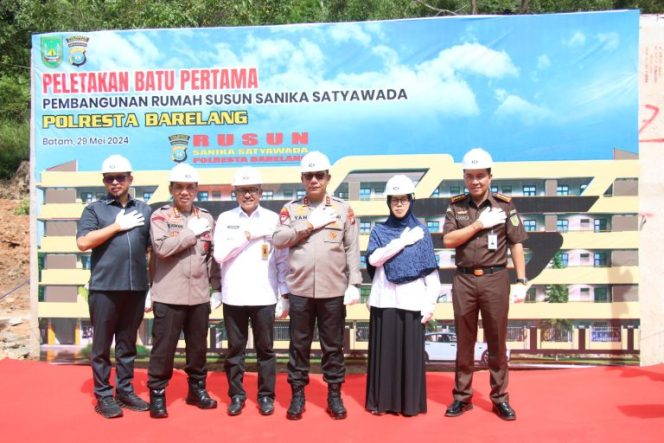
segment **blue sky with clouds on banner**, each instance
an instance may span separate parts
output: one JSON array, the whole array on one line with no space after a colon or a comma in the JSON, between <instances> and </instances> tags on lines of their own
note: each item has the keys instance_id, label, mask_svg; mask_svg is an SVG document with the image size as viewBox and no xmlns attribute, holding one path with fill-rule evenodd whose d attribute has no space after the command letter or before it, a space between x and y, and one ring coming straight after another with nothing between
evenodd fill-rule
<instances>
[{"instance_id":1,"label":"blue sky with clouds on banner","mask_svg":"<svg viewBox=\"0 0 664 443\"><path fill-rule=\"evenodd\" d=\"M249 110L250 124L246 127L188 128L184 131L218 133L309 131L309 149L320 149L335 159L351 154L450 153L458 162L465 151L474 146L485 146L500 161L536 160L611 159L614 148L638 151L638 11L530 16L463 17L376 22L178 30L110 31L91 33L86 69L90 71L204 67L258 66L260 74L260 92L304 92L323 91L377 89L404 89L409 99L389 101L270 104L239 106ZM173 164L166 158L157 166L145 147L160 144L174 128L136 128L132 137L133 153L140 146L146 157L137 162L166 168ZM113 148L101 148L87 154L80 166L94 168ZM52 164L52 151L36 146L46 165ZM76 148L60 148L60 154L80 155ZM207 111L221 107L198 106L189 110ZM62 72L75 69L62 63ZM228 104L223 109L239 108Z\"/></svg>"}]
</instances>

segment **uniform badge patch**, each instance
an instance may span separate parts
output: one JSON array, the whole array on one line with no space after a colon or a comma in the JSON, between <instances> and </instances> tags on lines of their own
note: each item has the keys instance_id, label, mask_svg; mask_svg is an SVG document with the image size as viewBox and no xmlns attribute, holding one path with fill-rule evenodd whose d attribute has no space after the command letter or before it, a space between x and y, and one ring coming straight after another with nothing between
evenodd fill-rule
<instances>
[{"instance_id":1,"label":"uniform badge patch","mask_svg":"<svg viewBox=\"0 0 664 443\"><path fill-rule=\"evenodd\" d=\"M348 211L348 219L351 225L354 225L355 223L355 216L353 210L349 206Z\"/></svg>"},{"instance_id":2,"label":"uniform badge patch","mask_svg":"<svg viewBox=\"0 0 664 443\"><path fill-rule=\"evenodd\" d=\"M290 220L290 215L288 210L285 206L279 213L280 221L281 224L285 224L286 222Z\"/></svg>"},{"instance_id":3,"label":"uniform badge patch","mask_svg":"<svg viewBox=\"0 0 664 443\"><path fill-rule=\"evenodd\" d=\"M520 222L520 220L517 214L515 214L510 217L510 220L513 226L519 226Z\"/></svg>"}]
</instances>

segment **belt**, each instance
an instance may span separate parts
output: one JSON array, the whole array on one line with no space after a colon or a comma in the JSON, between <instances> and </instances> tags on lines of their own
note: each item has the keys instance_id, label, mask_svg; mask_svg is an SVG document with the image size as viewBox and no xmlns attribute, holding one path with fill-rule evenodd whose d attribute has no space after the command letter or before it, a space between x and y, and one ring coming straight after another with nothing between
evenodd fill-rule
<instances>
[{"instance_id":1,"label":"belt","mask_svg":"<svg viewBox=\"0 0 664 443\"><path fill-rule=\"evenodd\" d=\"M499 265L501 266L483 267L471 268L461 267L457 267L457 271L463 274L471 274L475 276L482 276L486 274L492 274L500 270L505 269L506 265Z\"/></svg>"}]
</instances>

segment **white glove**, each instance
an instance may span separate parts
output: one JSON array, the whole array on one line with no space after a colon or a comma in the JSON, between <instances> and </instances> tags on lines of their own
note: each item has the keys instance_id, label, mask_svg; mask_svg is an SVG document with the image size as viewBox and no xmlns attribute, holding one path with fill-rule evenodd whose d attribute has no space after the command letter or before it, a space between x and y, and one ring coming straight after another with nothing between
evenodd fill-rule
<instances>
[{"instance_id":1,"label":"white glove","mask_svg":"<svg viewBox=\"0 0 664 443\"><path fill-rule=\"evenodd\" d=\"M187 226L194 234L194 235L198 236L206 232L212 230L209 222L207 219L203 218L194 217L194 218L189 219Z\"/></svg>"},{"instance_id":2,"label":"white glove","mask_svg":"<svg viewBox=\"0 0 664 443\"><path fill-rule=\"evenodd\" d=\"M218 308L222 303L222 297L221 292L217 291L213 292L210 297L210 304L211 310L214 310Z\"/></svg>"},{"instance_id":3,"label":"white glove","mask_svg":"<svg viewBox=\"0 0 664 443\"><path fill-rule=\"evenodd\" d=\"M275 308L275 318L279 319L283 319L287 317L289 313L289 303L288 299L281 296L279 296Z\"/></svg>"},{"instance_id":4,"label":"white glove","mask_svg":"<svg viewBox=\"0 0 664 443\"><path fill-rule=\"evenodd\" d=\"M521 283L518 283L511 286L511 291L510 295L512 303L520 303L524 302L526 297L529 286Z\"/></svg>"},{"instance_id":5,"label":"white glove","mask_svg":"<svg viewBox=\"0 0 664 443\"><path fill-rule=\"evenodd\" d=\"M331 208L323 204L321 204L308 215L307 221L312 225L314 230L318 229L336 221L337 217L337 213Z\"/></svg>"},{"instance_id":6,"label":"white glove","mask_svg":"<svg viewBox=\"0 0 664 443\"><path fill-rule=\"evenodd\" d=\"M153 309L151 293L151 290L148 290L147 295L145 300L144 311L144 312L148 313L152 311Z\"/></svg>"},{"instance_id":7,"label":"white glove","mask_svg":"<svg viewBox=\"0 0 664 443\"><path fill-rule=\"evenodd\" d=\"M436 306L436 303L427 303L421 310L421 324L425 324L432 320Z\"/></svg>"},{"instance_id":8,"label":"white glove","mask_svg":"<svg viewBox=\"0 0 664 443\"><path fill-rule=\"evenodd\" d=\"M360 290L354 285L349 285L346 290L344 296L344 305L352 305L358 303L360 300Z\"/></svg>"},{"instance_id":9,"label":"white glove","mask_svg":"<svg viewBox=\"0 0 664 443\"><path fill-rule=\"evenodd\" d=\"M115 218L115 222L120 226L121 231L125 231L136 227L144 225L144 216L140 213L135 210L125 214L125 209L122 209Z\"/></svg>"},{"instance_id":10,"label":"white glove","mask_svg":"<svg viewBox=\"0 0 664 443\"><path fill-rule=\"evenodd\" d=\"M274 232L275 228L268 226L250 226L247 231L249 235L249 240L257 239L263 237L271 237Z\"/></svg>"},{"instance_id":11,"label":"white glove","mask_svg":"<svg viewBox=\"0 0 664 443\"><path fill-rule=\"evenodd\" d=\"M480 213L478 220L481 224L483 229L487 229L504 223L506 219L506 214L502 209L494 208L490 208Z\"/></svg>"},{"instance_id":12,"label":"white glove","mask_svg":"<svg viewBox=\"0 0 664 443\"><path fill-rule=\"evenodd\" d=\"M405 246L411 245L421 240L424 236L424 230L420 226L416 226L416 227L412 229L406 228L401 234L399 238L403 241Z\"/></svg>"}]
</instances>

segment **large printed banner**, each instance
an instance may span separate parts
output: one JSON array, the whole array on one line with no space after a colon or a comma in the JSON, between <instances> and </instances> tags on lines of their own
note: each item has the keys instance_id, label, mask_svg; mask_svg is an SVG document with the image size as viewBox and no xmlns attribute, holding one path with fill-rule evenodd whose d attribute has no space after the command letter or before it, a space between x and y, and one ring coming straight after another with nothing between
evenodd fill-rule
<instances>
[{"instance_id":1,"label":"large printed banner","mask_svg":"<svg viewBox=\"0 0 664 443\"><path fill-rule=\"evenodd\" d=\"M497 161L524 160L610 159L615 148L638 152L638 11L533 16L462 17L373 22L226 28L80 32L34 35L32 124L36 174L50 167L76 159L78 171L97 171L103 158L113 153L126 154L136 169L161 170L183 160L198 167L292 166L309 150L322 150L334 161L348 155L423 153L449 153L458 161L466 150L479 145L488 149Z\"/></svg>"}]
</instances>

